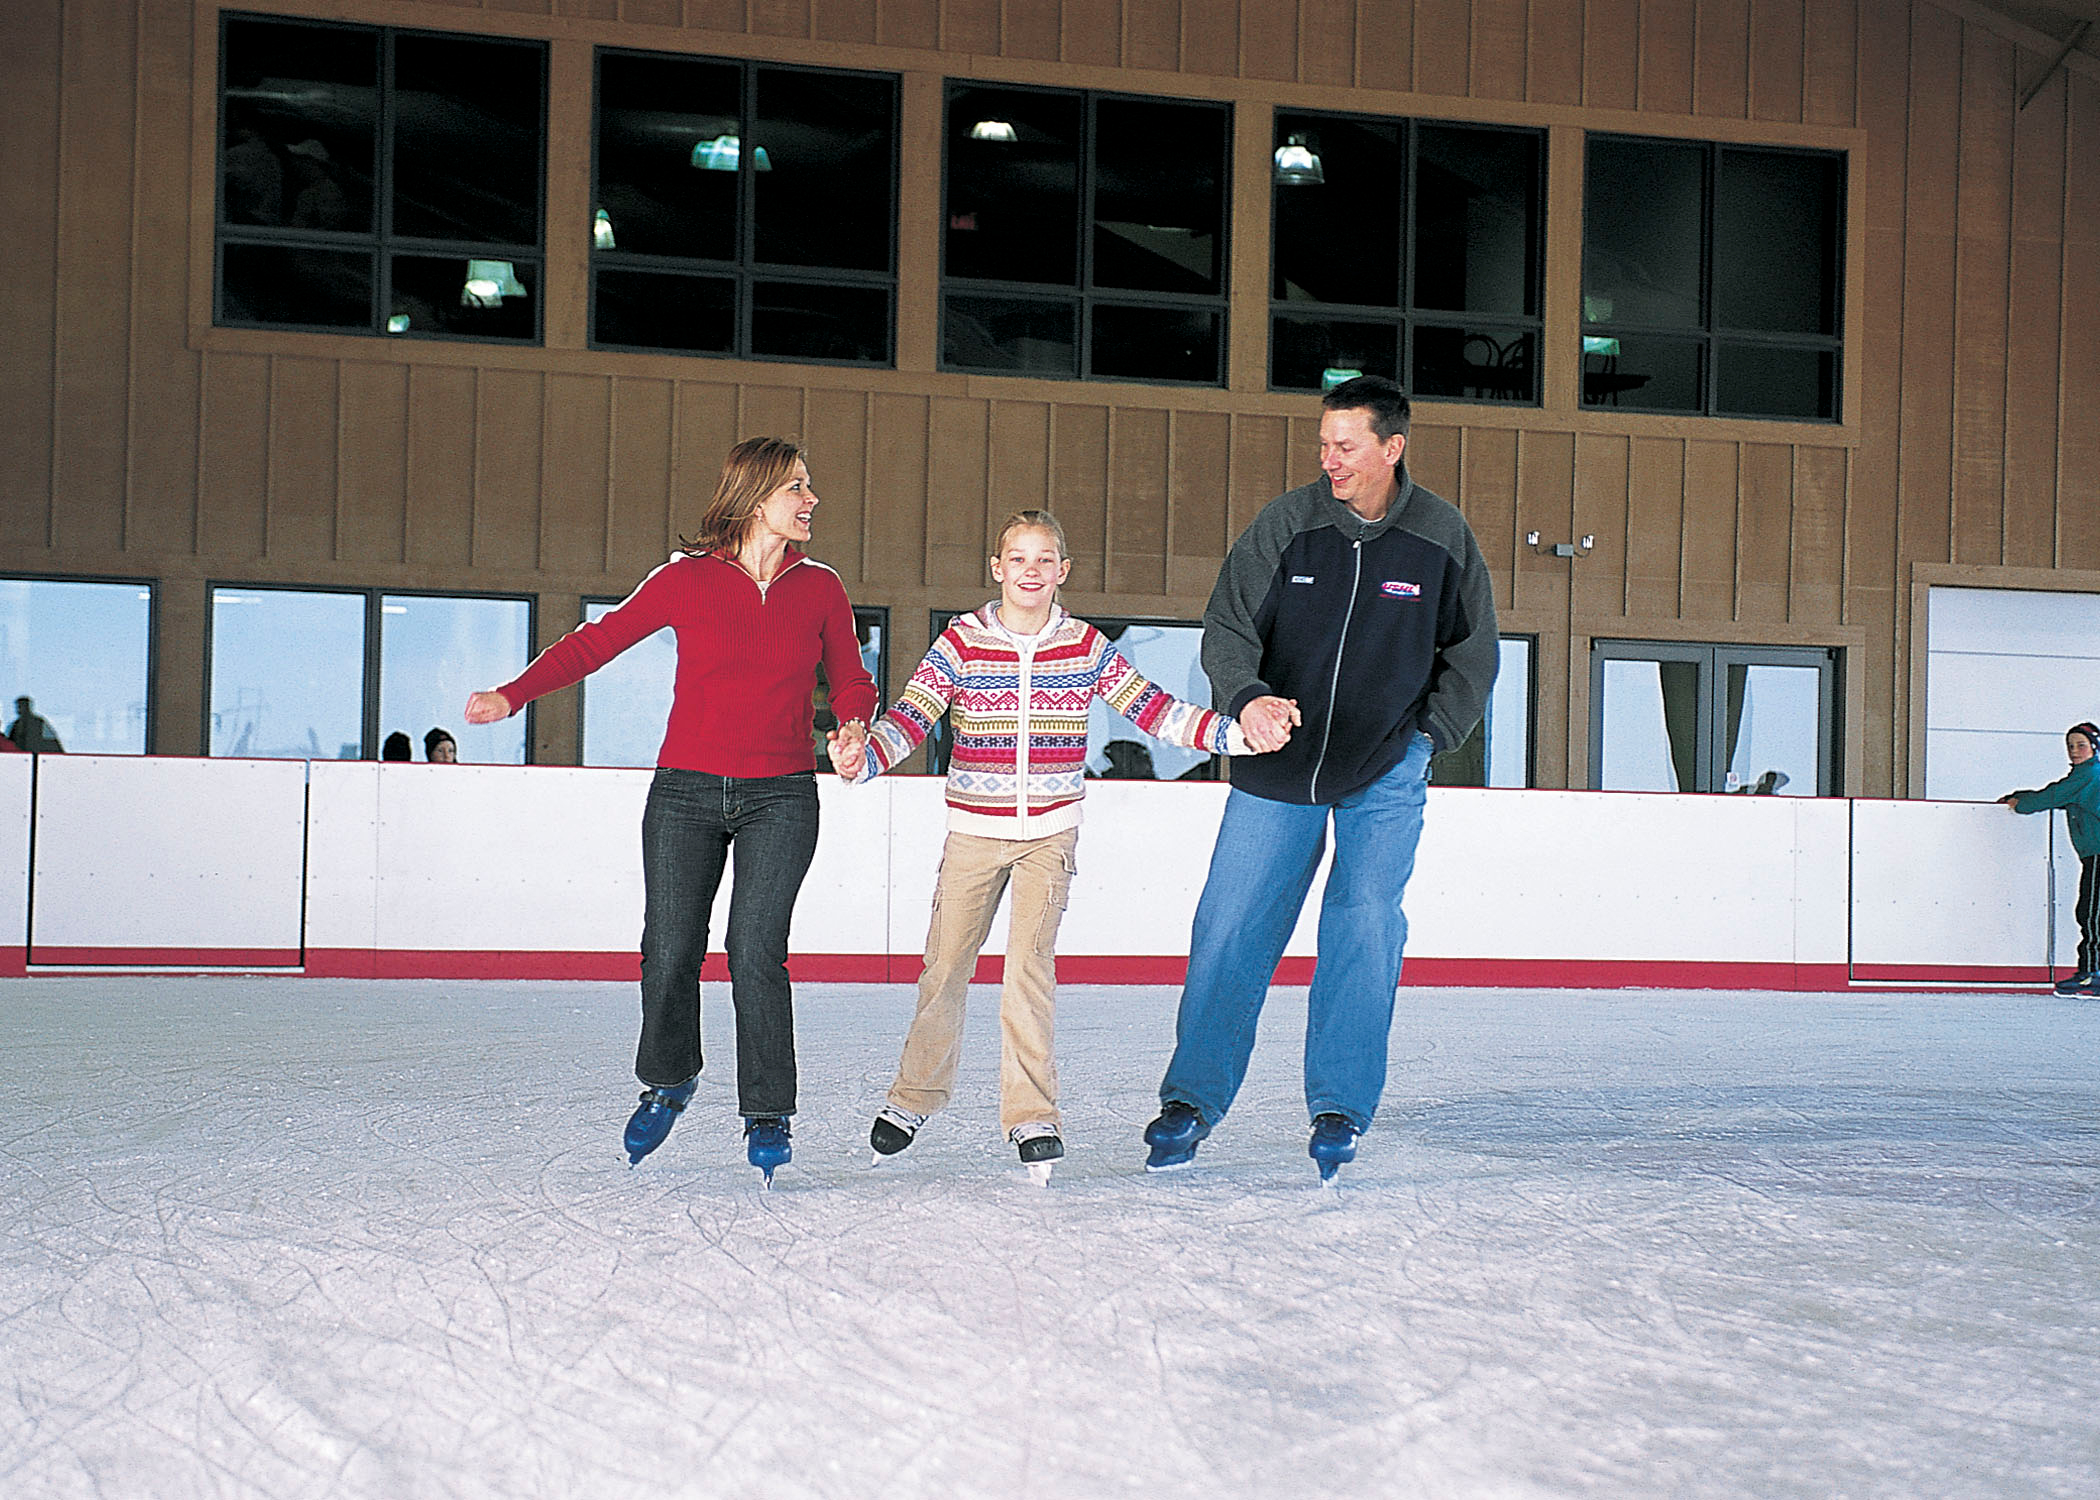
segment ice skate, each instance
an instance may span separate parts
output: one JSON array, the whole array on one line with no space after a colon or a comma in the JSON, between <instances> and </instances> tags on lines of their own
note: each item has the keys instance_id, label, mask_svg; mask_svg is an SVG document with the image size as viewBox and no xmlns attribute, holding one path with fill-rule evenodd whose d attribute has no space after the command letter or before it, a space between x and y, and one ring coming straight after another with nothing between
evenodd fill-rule
<instances>
[{"instance_id":1,"label":"ice skate","mask_svg":"<svg viewBox=\"0 0 2100 1500\"><path fill-rule=\"evenodd\" d=\"M1180 1100L1165 1102L1159 1115L1145 1130L1144 1138L1150 1149L1146 1166L1147 1171L1161 1171L1185 1166L1192 1161L1198 1144L1210 1134L1210 1127L1194 1107Z\"/></svg>"},{"instance_id":2,"label":"ice skate","mask_svg":"<svg viewBox=\"0 0 2100 1500\"><path fill-rule=\"evenodd\" d=\"M871 1164L878 1165L886 1158L898 1154L911 1144L927 1117L887 1104L876 1116L871 1126L869 1141L874 1154Z\"/></svg>"},{"instance_id":3,"label":"ice skate","mask_svg":"<svg viewBox=\"0 0 2100 1500\"><path fill-rule=\"evenodd\" d=\"M745 1124L745 1136L748 1163L762 1172L764 1189L771 1190L774 1170L792 1159L790 1122L786 1117L776 1116L747 1117Z\"/></svg>"},{"instance_id":4,"label":"ice skate","mask_svg":"<svg viewBox=\"0 0 2100 1500\"><path fill-rule=\"evenodd\" d=\"M630 1118L624 1133L624 1147L629 1154L631 1168L660 1146L694 1093L697 1081L697 1077L678 1085L651 1087L640 1095L640 1103Z\"/></svg>"},{"instance_id":5,"label":"ice skate","mask_svg":"<svg viewBox=\"0 0 2100 1500\"><path fill-rule=\"evenodd\" d=\"M1064 1147L1056 1126L1047 1121L1018 1124L1009 1133L1009 1139L1016 1146L1020 1160L1026 1167L1031 1177L1038 1186L1048 1185L1055 1162L1064 1156Z\"/></svg>"},{"instance_id":6,"label":"ice skate","mask_svg":"<svg viewBox=\"0 0 2100 1500\"><path fill-rule=\"evenodd\" d=\"M2095 976L2084 972L2076 972L2053 984L2054 993L2061 996L2075 996L2091 992L2089 988L2094 982Z\"/></svg>"},{"instance_id":7,"label":"ice skate","mask_svg":"<svg viewBox=\"0 0 2100 1500\"><path fill-rule=\"evenodd\" d=\"M1339 1168L1355 1159L1358 1130L1348 1119L1337 1113L1322 1113L1314 1119L1307 1152L1318 1167L1323 1184L1334 1186Z\"/></svg>"}]
</instances>

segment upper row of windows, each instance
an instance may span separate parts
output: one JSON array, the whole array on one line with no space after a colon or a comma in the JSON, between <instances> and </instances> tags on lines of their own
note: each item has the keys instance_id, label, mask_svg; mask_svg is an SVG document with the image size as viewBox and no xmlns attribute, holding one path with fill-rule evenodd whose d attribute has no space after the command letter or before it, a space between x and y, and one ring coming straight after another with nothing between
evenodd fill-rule
<instances>
[{"instance_id":1,"label":"upper row of windows","mask_svg":"<svg viewBox=\"0 0 2100 1500\"><path fill-rule=\"evenodd\" d=\"M220 324L529 343L538 341L545 241L546 44L229 14L223 21L216 312ZM894 363L899 80L894 76L599 48L594 99L589 335L592 347L879 366ZM945 94L939 359L951 371L1219 385L1225 381L1231 105L951 80ZM1545 136L1539 130L1278 109L1273 139L1269 386L1314 391L1357 372L1389 375L1429 399L1539 403ZM1844 156L1826 152L1591 134L1586 150L1581 343L1584 402L1631 409L1835 421L1839 410Z\"/></svg>"}]
</instances>

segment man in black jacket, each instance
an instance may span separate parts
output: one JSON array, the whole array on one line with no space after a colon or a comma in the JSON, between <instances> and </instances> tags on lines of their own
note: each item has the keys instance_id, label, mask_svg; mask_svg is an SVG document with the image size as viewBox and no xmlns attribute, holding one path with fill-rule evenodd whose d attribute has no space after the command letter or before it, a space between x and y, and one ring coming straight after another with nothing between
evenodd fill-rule
<instances>
[{"instance_id":1,"label":"man in black jacket","mask_svg":"<svg viewBox=\"0 0 2100 1500\"><path fill-rule=\"evenodd\" d=\"M1401 903L1421 829L1429 754L1458 747L1481 719L1500 656L1491 585L1474 536L1456 507L1413 482L1404 465L1409 403L1393 381L1361 376L1326 395L1320 430L1323 478L1272 500L1233 546L1206 610L1202 658L1219 709L1237 717L1258 756L1239 759L1195 921L1174 1055L1161 1086L1162 1113L1145 1131L1152 1169L1183 1165L1229 1108L1247 1069L1259 1012L1334 825L1335 855L1323 896L1305 1050L1305 1090L1314 1128L1308 1149L1326 1179L1351 1158L1383 1095L1388 1040L1407 927Z\"/></svg>"}]
</instances>

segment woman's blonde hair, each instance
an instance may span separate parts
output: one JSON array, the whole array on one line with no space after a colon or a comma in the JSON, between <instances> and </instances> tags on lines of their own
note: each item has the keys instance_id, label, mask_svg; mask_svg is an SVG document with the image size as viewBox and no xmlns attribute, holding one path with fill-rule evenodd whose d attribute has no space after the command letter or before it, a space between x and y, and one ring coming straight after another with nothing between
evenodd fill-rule
<instances>
[{"instance_id":1,"label":"woman's blonde hair","mask_svg":"<svg viewBox=\"0 0 2100 1500\"><path fill-rule=\"evenodd\" d=\"M1023 509L1009 515L997 534L992 552L992 557L997 558L1003 550L1008 539L1016 530L1041 529L1054 537L1061 558L1069 558L1070 554L1062 525L1051 512L1041 509Z\"/></svg>"},{"instance_id":2,"label":"woman's blonde hair","mask_svg":"<svg viewBox=\"0 0 2100 1500\"><path fill-rule=\"evenodd\" d=\"M775 437L752 437L739 442L729 451L714 495L703 511L693 536L680 538L681 549L693 557L741 546L760 502L791 479L797 463L806 463L806 449L791 439Z\"/></svg>"}]
</instances>

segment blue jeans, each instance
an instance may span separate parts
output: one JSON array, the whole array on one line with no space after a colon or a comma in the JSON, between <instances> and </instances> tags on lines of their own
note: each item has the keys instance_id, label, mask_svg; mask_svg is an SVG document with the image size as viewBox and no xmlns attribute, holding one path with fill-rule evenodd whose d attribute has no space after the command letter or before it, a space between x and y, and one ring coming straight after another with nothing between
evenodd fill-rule
<instances>
[{"instance_id":1,"label":"blue jeans","mask_svg":"<svg viewBox=\"0 0 2100 1500\"><path fill-rule=\"evenodd\" d=\"M1361 1130L1368 1127L1385 1087L1389 1036L1407 931L1402 901L1422 827L1431 741L1423 734L1394 768L1365 790L1334 804L1291 804L1231 790L1194 922L1188 972L1177 1019L1177 1044L1160 1089L1161 1102L1185 1101L1213 1124L1227 1113L1245 1077L1263 1002L1323 854L1330 815L1335 829L1335 856L1324 892L1304 1051L1305 1095L1309 1114L1339 1113Z\"/></svg>"},{"instance_id":2,"label":"blue jeans","mask_svg":"<svg viewBox=\"0 0 2100 1500\"><path fill-rule=\"evenodd\" d=\"M796 1108L796 1066L791 987L786 966L791 912L816 848L819 802L812 772L764 778L730 778L689 770L659 767L651 783L642 825L645 914L642 948L642 1025L636 1060L636 1076L648 1086L678 1085L702 1070L700 975L712 908L724 870L734 853L734 877L726 941L736 1031L740 1114L790 1116Z\"/></svg>"}]
</instances>

